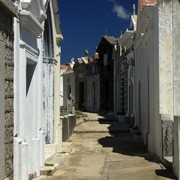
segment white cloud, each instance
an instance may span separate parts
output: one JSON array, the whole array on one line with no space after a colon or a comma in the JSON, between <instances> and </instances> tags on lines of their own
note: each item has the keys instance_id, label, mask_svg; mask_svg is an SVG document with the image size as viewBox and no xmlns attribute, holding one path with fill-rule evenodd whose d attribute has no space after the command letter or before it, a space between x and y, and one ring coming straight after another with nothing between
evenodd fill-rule
<instances>
[{"instance_id":1,"label":"white cloud","mask_svg":"<svg viewBox=\"0 0 180 180\"><path fill-rule=\"evenodd\" d=\"M128 19L129 18L129 14L124 7L120 5L114 4L113 11L113 12L117 14L117 17L124 19Z\"/></svg>"},{"instance_id":2,"label":"white cloud","mask_svg":"<svg viewBox=\"0 0 180 180\"><path fill-rule=\"evenodd\" d=\"M122 19L128 19L130 15L126 9L122 6L117 4L116 0L106 0L113 3L113 13L116 13L117 17L121 18Z\"/></svg>"}]
</instances>

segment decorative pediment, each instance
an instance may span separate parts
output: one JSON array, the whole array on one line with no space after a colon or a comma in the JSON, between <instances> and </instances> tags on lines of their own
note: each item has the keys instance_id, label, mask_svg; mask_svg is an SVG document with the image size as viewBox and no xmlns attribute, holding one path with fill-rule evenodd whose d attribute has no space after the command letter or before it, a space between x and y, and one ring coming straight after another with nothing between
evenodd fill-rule
<instances>
[{"instance_id":1,"label":"decorative pediment","mask_svg":"<svg viewBox=\"0 0 180 180\"><path fill-rule=\"evenodd\" d=\"M46 13L44 5L44 2L45 4L44 0L21 0L21 6L22 10L29 11L34 17L36 19L41 23L46 19Z\"/></svg>"},{"instance_id":2,"label":"decorative pediment","mask_svg":"<svg viewBox=\"0 0 180 180\"><path fill-rule=\"evenodd\" d=\"M46 12L44 4L45 4L47 0L21 0L20 3L20 9L21 9L19 13L21 28L25 29L36 37L40 35L43 30L43 26L42 23L46 18Z\"/></svg>"},{"instance_id":3,"label":"decorative pediment","mask_svg":"<svg viewBox=\"0 0 180 180\"><path fill-rule=\"evenodd\" d=\"M28 9L28 8L30 5L32 0L21 0L21 5L22 9Z\"/></svg>"}]
</instances>

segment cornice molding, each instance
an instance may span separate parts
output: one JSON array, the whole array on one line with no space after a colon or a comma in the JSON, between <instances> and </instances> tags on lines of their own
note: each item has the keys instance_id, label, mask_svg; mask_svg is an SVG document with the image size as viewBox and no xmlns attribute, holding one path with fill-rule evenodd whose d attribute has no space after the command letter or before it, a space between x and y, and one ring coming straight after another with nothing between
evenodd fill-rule
<instances>
[{"instance_id":1,"label":"cornice molding","mask_svg":"<svg viewBox=\"0 0 180 180\"><path fill-rule=\"evenodd\" d=\"M38 50L33 48L27 44L23 41L20 41L20 48L25 49L27 50L25 51L27 51L31 54L37 57L39 56L39 54Z\"/></svg>"},{"instance_id":2,"label":"cornice molding","mask_svg":"<svg viewBox=\"0 0 180 180\"><path fill-rule=\"evenodd\" d=\"M38 36L42 33L43 29L43 27L37 19L35 19L35 18L30 11L22 10L21 10L19 14L20 22L20 26L21 24L22 28L24 28L31 32L31 33L37 37Z\"/></svg>"}]
</instances>

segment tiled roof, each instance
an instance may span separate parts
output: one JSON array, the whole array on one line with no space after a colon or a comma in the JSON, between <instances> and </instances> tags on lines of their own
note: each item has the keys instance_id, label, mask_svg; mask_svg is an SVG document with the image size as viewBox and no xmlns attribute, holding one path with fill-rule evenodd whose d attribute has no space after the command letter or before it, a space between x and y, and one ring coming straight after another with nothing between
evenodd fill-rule
<instances>
[{"instance_id":1,"label":"tiled roof","mask_svg":"<svg viewBox=\"0 0 180 180\"><path fill-rule=\"evenodd\" d=\"M89 57L89 61L90 63L93 62L93 58L91 57Z\"/></svg>"},{"instance_id":2,"label":"tiled roof","mask_svg":"<svg viewBox=\"0 0 180 180\"><path fill-rule=\"evenodd\" d=\"M68 65L61 65L60 68L62 70L66 70L68 67Z\"/></svg>"},{"instance_id":3,"label":"tiled roof","mask_svg":"<svg viewBox=\"0 0 180 180\"><path fill-rule=\"evenodd\" d=\"M156 5L158 0L140 0L140 6L141 10L144 6L149 6L147 5L152 6Z\"/></svg>"}]
</instances>

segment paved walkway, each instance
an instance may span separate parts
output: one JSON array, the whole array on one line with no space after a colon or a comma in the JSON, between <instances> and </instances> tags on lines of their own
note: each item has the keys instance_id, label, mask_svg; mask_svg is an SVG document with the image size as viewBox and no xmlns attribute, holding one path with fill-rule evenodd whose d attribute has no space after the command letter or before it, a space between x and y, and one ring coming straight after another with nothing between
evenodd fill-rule
<instances>
[{"instance_id":1,"label":"paved walkway","mask_svg":"<svg viewBox=\"0 0 180 180\"><path fill-rule=\"evenodd\" d=\"M72 144L72 151L62 164L52 176L42 178L42 179L57 180L157 180L174 179L172 174L166 170L156 157L149 153L144 146L141 140L135 140L132 135L129 134L127 124L105 119L101 116L92 113L88 113L87 112L88 116L85 121L82 121L77 125L73 134L69 140Z\"/></svg>"}]
</instances>

